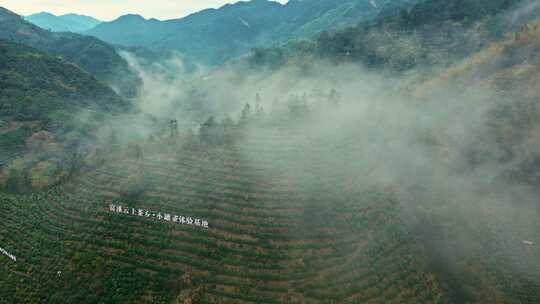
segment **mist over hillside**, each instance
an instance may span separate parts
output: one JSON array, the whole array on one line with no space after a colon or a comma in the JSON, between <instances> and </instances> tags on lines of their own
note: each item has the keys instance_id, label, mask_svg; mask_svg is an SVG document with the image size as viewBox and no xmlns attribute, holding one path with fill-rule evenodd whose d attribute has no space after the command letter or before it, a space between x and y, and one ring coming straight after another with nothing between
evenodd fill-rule
<instances>
[{"instance_id":1,"label":"mist over hillside","mask_svg":"<svg viewBox=\"0 0 540 304\"><path fill-rule=\"evenodd\" d=\"M73 64L25 46L2 41L0 48L0 88L1 138L43 138L42 133L24 127L25 136L11 134L40 118L51 123L39 131L74 127L79 142L73 150L64 136L57 135L66 152L77 151L76 157L53 156L59 167L72 168L69 176L38 189L22 187L31 194L0 194L2 213L0 247L18 258L0 260L0 293L7 302L229 303L539 303L540 290L540 8L537 1L442 1L400 2L404 10L390 8L354 26L339 30L320 17L342 11L331 1L291 1L285 6L262 0L236 4L186 17L182 22L226 12L232 14L264 8L267 20L280 19L270 10L299 7L296 31L317 32L313 39L266 48L262 46L222 65L193 65L185 53L145 53L144 49L122 47L118 55L141 81L131 99L125 100ZM25 158L9 159L10 167L1 166L4 189L21 187L44 171L45 157L38 153L28 176L12 176L15 167L27 163ZM114 25L131 24L144 41L166 23L128 15ZM179 33L168 35L172 42L213 47L198 35L184 40ZM376 9L382 2L343 1L352 9L364 3ZM223 27L223 39L247 35ZM56 117L71 106L69 125ZM32 141L18 144L21 150L34 148ZM19 99L28 99L28 107L21 107ZM314 15L318 16L314 25L306 26Z\"/></svg>"},{"instance_id":2,"label":"mist over hillside","mask_svg":"<svg viewBox=\"0 0 540 304\"><path fill-rule=\"evenodd\" d=\"M0 76L2 80L0 87L0 130L1 134L0 167L0 187L3 191L14 192L28 192L32 190L44 189L61 181L68 175L74 173L74 163L81 161L83 150L92 150L87 145L92 142L92 131L106 121L104 117L128 110L130 105L111 89L75 65L27 46L0 40Z\"/></svg>"},{"instance_id":3,"label":"mist over hillside","mask_svg":"<svg viewBox=\"0 0 540 304\"><path fill-rule=\"evenodd\" d=\"M299 66L294 60L276 69L253 69L242 64L193 75L186 74L180 60L176 62L179 78L169 79L158 72L159 66L144 72L145 85L139 100L140 110L162 121L172 116L188 129L192 120L202 124L199 139L203 145L187 142L189 149L207 149L216 143L226 142L238 132L234 147L248 167L271 163L261 171L303 195L307 205L323 195L324 201L302 224L309 227L318 227L317 222L337 209L354 206L353 202L370 190L381 189L399 202L399 216L413 232L412 236L426 256L429 270L436 274L451 302L511 302L511 299L532 304L538 296L538 249L528 249L523 241L537 240L538 230L539 195L538 138L540 117L536 85L539 68L536 56L538 24L532 22L514 34L504 35L471 50L474 54L466 61L438 62L442 66L451 66L436 75L418 77L415 72L402 75L390 74L345 61L336 66L333 59L313 59ZM513 291L497 291L505 275L514 277ZM509 19L525 6L518 6L514 11L497 14L497 20ZM501 273L488 274L487 270L498 263L505 266ZM139 118L129 117L119 125L133 125ZM472 286L463 284L464 280L479 282ZM490 250L495 250L499 253L490 259ZM487 267L486 270L473 270L468 267ZM261 140L268 137L278 137L277 141ZM128 61L137 66L137 59L132 57ZM337 195L341 190L348 194L343 197ZM149 137L151 132L139 130Z\"/></svg>"}]
</instances>

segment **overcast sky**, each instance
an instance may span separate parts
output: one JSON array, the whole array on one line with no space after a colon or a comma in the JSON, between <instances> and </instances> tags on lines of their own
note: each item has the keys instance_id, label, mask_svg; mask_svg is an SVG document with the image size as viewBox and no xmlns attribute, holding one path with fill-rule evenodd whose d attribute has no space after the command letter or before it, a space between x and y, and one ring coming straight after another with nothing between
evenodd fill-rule
<instances>
[{"instance_id":1,"label":"overcast sky","mask_svg":"<svg viewBox=\"0 0 540 304\"><path fill-rule=\"evenodd\" d=\"M76 13L91 16L106 21L114 19L122 15L130 13L139 14L146 18L169 19L181 17L206 8L216 8L228 3L234 3L238 0L0 0L0 5L21 15L27 15L44 11L59 15L69 13ZM288 0L274 0L284 3Z\"/></svg>"}]
</instances>

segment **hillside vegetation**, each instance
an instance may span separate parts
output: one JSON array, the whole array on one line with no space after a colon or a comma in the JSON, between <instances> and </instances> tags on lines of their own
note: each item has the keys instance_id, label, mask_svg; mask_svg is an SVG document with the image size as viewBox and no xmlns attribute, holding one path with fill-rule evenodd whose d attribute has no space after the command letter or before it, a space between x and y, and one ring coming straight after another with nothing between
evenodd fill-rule
<instances>
[{"instance_id":1,"label":"hillside vegetation","mask_svg":"<svg viewBox=\"0 0 540 304\"><path fill-rule=\"evenodd\" d=\"M501 161L509 165L509 175L521 181L536 185L540 180L540 134L537 124L540 119L539 113L540 105L540 93L538 89L538 84L540 80L540 61L537 55L540 50L540 24L538 21L527 24L519 31L508 36L504 39L491 44L457 64L435 75L411 88L415 96L421 99L432 98L450 86L458 90L467 90L472 87L492 91L491 102L494 108L489 115L491 127L484 137L477 139L483 142L483 147L471 153L478 155L485 161ZM485 138L493 138L491 142Z\"/></svg>"},{"instance_id":2,"label":"hillside vegetation","mask_svg":"<svg viewBox=\"0 0 540 304\"><path fill-rule=\"evenodd\" d=\"M50 56L31 47L0 40L0 122L0 140L1 144L0 163L0 187L5 190L14 191L27 190L33 187L42 188L58 181L59 175L63 175L71 164L65 159L69 153L63 148L76 142L81 143L89 139L84 136L98 126L100 118L128 108L128 104L112 90L75 65L59 58ZM36 173L34 180L26 175L36 166L51 168L48 174L51 181L38 184L37 179L46 177Z\"/></svg>"},{"instance_id":3,"label":"hillside vegetation","mask_svg":"<svg viewBox=\"0 0 540 304\"><path fill-rule=\"evenodd\" d=\"M121 94L125 96L132 97L136 94L136 89L140 82L139 78L129 67L127 62L117 54L116 50L111 46L98 39L91 37L73 33L54 33L38 27L26 21L20 16L0 6L0 39L2 39L34 47L52 56L60 56L64 59L77 65L82 69L92 74L102 82L113 87Z\"/></svg>"},{"instance_id":4,"label":"hillside vegetation","mask_svg":"<svg viewBox=\"0 0 540 304\"><path fill-rule=\"evenodd\" d=\"M276 132L267 132L249 145L249 151L229 146L198 151L183 150L177 154L166 153L121 160L83 175L60 187L24 198L2 196L4 213L11 213L10 221L1 223L2 230L13 232L2 234L1 241L4 246L17 251L19 264L1 260L3 282L0 292L11 302L36 299L52 303L60 299L71 302L97 303L106 299L112 303L187 303L325 303L329 302L352 303L372 301L390 303L446 303L438 284L423 268L422 260L416 259L408 230L396 215L396 207L391 191L372 190L361 194L350 192L344 183L330 193L326 187L317 192L302 188L293 180L284 179L286 172L275 172L274 164L265 162L253 163L245 152L265 158L277 153L284 156L294 151L315 155L319 152L303 150L304 139ZM193 217L208 220L209 229L156 218L132 216L132 208ZM145 186L138 195L129 195L122 190L132 177L144 174ZM301 168L300 164L292 159L283 159L283 165ZM262 150L258 147L272 145L279 142L280 150ZM320 164L312 170L332 170L332 164ZM110 204L123 207L129 214L110 209ZM321 179L321 184L338 181ZM329 198L335 203L331 206L327 205ZM34 224L24 219L26 214Z\"/></svg>"},{"instance_id":5,"label":"hillside vegetation","mask_svg":"<svg viewBox=\"0 0 540 304\"><path fill-rule=\"evenodd\" d=\"M422 1L396 13L380 16L374 19L363 21L355 26L333 32L326 31L321 33L313 41L298 41L270 48L255 48L250 56L242 59L257 69L262 66L279 67L290 61L294 64L312 64L322 59L334 62L356 62L375 69L383 69L400 72L413 71L428 71L427 78L431 71L447 68L458 60L468 57L491 43L503 38L504 34L518 31L524 25L538 16L540 8L531 1L521 0L501 0L499 1ZM519 17L510 15L511 10L519 11Z\"/></svg>"}]
</instances>

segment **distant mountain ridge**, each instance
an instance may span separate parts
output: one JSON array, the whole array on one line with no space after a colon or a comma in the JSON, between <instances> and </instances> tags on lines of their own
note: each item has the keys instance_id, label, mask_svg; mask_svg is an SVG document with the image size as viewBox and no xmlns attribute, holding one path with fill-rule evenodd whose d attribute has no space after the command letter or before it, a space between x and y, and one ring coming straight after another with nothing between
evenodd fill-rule
<instances>
[{"instance_id":1,"label":"distant mountain ridge","mask_svg":"<svg viewBox=\"0 0 540 304\"><path fill-rule=\"evenodd\" d=\"M113 87L124 96L134 96L140 80L136 74L130 69L128 63L121 57L118 54L114 48L106 43L94 37L86 36L70 32L60 33L50 32L24 20L24 18L4 8L0 7L0 39L4 39L10 41L30 46L55 56L60 56L67 61L74 63L84 70L94 75L96 78Z\"/></svg>"},{"instance_id":2,"label":"distant mountain ridge","mask_svg":"<svg viewBox=\"0 0 540 304\"><path fill-rule=\"evenodd\" d=\"M373 18L386 11L409 6L419 1L417 0L292 0L285 4L267 0L253 0L228 4L218 9L207 9L182 18L162 21L154 19L146 19L138 15L126 15L110 22L103 22L85 33L99 38L107 42L127 46L140 46L147 47L154 51L163 52L178 51L192 60L207 64L218 64L244 53L254 47L266 46L296 38L308 38L324 30L333 30L356 24L363 20Z\"/></svg>"},{"instance_id":3,"label":"distant mountain ridge","mask_svg":"<svg viewBox=\"0 0 540 304\"><path fill-rule=\"evenodd\" d=\"M47 12L40 12L42 13L33 14L25 17L25 20L30 22L44 29L50 30L54 32L69 32L80 33L91 29L101 23L101 21L89 16L74 14L66 14L58 16Z\"/></svg>"}]
</instances>

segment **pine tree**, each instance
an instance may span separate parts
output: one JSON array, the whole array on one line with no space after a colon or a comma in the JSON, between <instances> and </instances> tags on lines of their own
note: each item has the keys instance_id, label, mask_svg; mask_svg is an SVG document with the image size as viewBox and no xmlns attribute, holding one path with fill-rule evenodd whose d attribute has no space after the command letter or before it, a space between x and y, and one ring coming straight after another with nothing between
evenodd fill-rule
<instances>
[{"instance_id":1,"label":"pine tree","mask_svg":"<svg viewBox=\"0 0 540 304\"><path fill-rule=\"evenodd\" d=\"M215 143L216 138L215 137L215 133L217 125L217 123L215 120L214 116L211 116L202 124L200 132L200 138L201 142L211 143L209 144Z\"/></svg>"},{"instance_id":2,"label":"pine tree","mask_svg":"<svg viewBox=\"0 0 540 304\"><path fill-rule=\"evenodd\" d=\"M251 111L251 107L249 103L247 103L244 107L241 113L240 119L238 124L242 126L247 124L250 122L252 114Z\"/></svg>"}]
</instances>

